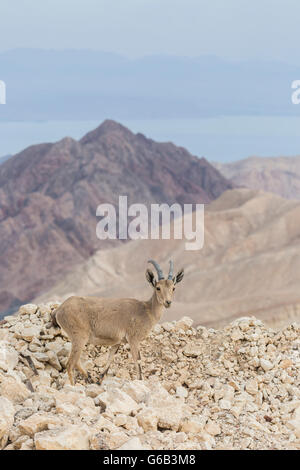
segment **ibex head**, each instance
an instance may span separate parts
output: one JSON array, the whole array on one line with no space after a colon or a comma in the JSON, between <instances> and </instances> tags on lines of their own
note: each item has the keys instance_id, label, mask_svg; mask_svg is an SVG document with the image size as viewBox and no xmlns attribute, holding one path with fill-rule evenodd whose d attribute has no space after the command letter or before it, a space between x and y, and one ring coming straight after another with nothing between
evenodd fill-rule
<instances>
[{"instance_id":1,"label":"ibex head","mask_svg":"<svg viewBox=\"0 0 300 470\"><path fill-rule=\"evenodd\" d=\"M158 303L165 306L166 308L170 307L172 302L175 289L175 285L180 282L183 278L184 274L184 269L180 269L177 274L173 278L173 261L168 262L170 265L167 279L165 279L162 271L159 265L153 260L147 261L152 264L155 268L157 272L158 279L156 280L153 272L149 269L146 270L146 278L149 283L153 286Z\"/></svg>"}]
</instances>

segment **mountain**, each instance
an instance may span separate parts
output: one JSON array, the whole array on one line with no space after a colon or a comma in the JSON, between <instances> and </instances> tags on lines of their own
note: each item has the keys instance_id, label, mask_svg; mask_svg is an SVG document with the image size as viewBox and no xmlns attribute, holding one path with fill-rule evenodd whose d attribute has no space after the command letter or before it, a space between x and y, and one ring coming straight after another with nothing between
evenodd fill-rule
<instances>
[{"instance_id":1,"label":"mountain","mask_svg":"<svg viewBox=\"0 0 300 470\"><path fill-rule=\"evenodd\" d=\"M166 272L169 259L174 259L175 269L185 267L185 277L177 289L174 304L164 315L164 320L173 320L185 315L192 317L197 324L218 327L240 316L249 316L254 315L272 325L278 325L289 320L300 319L300 296L299 292L300 278L300 202L284 199L273 194L245 189L236 189L225 192L205 208L205 241L203 249L198 251L185 251L185 240L145 240L131 241L125 245L104 251L98 251L89 259L67 276L50 290L36 300L36 302L46 302L50 299L62 301L70 295L125 296L148 299L152 292L144 277L148 259L153 258L157 260Z\"/></svg>"},{"instance_id":2,"label":"mountain","mask_svg":"<svg viewBox=\"0 0 300 470\"><path fill-rule=\"evenodd\" d=\"M277 194L288 199L300 199L300 155L293 157L251 157L236 162L224 164L216 162L212 163L223 175L237 185L253 189L259 189Z\"/></svg>"},{"instance_id":3,"label":"mountain","mask_svg":"<svg viewBox=\"0 0 300 470\"><path fill-rule=\"evenodd\" d=\"M0 166L0 311L8 310L31 299L55 283L77 264L89 258L96 250L110 247L117 241L101 241L96 238L96 226L99 220L96 216L97 205L105 202L117 204L119 195L127 195L129 204L134 203L207 203L216 198L225 190L234 187L216 169L203 158L199 159L184 149L169 143L157 143L141 134L134 134L120 124L108 120L78 141L67 137L58 142L35 145L12 157Z\"/></svg>"},{"instance_id":4,"label":"mountain","mask_svg":"<svg viewBox=\"0 0 300 470\"><path fill-rule=\"evenodd\" d=\"M275 61L232 61L205 55L193 58L167 55L157 55L138 58L133 60L118 55L92 50L44 50L23 48L0 52L1 77L7 84L9 91L9 106L1 108L1 118L7 121L18 120L34 121L39 120L73 120L75 115L78 120L91 120L99 119L99 111L104 116L111 116L123 120L127 119L180 118L180 119L239 115L299 116L298 106L293 105L291 99L292 93L291 84L300 74L300 67Z\"/></svg>"},{"instance_id":5,"label":"mountain","mask_svg":"<svg viewBox=\"0 0 300 470\"><path fill-rule=\"evenodd\" d=\"M10 158L11 155L6 155L1 157L0 158L0 164L7 160L9 158Z\"/></svg>"}]
</instances>

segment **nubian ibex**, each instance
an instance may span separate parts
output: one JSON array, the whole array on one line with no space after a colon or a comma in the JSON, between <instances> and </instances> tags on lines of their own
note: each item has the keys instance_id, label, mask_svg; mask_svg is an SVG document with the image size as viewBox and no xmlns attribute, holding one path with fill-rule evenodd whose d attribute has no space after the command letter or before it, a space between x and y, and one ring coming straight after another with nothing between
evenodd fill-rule
<instances>
[{"instance_id":1,"label":"nubian ibex","mask_svg":"<svg viewBox=\"0 0 300 470\"><path fill-rule=\"evenodd\" d=\"M128 342L138 375L139 379L142 380L141 359L139 348L140 343L148 334L152 328L161 318L164 307L168 309L171 305L176 284L180 282L185 274L182 268L173 278L173 264L171 260L167 279L165 279L162 270L154 260L148 260L156 268L157 276L157 281L151 269L146 269L146 278L153 288L153 295L147 302L129 298L117 299L73 296L67 299L52 315L53 324L62 328L67 334L72 343L71 351L67 365L67 371L71 384L74 384L73 372L76 367L86 378L88 375L82 366L80 360L80 355L86 344L111 346L107 363L101 375L100 380L106 375L112 362L114 356L122 342Z\"/></svg>"}]
</instances>

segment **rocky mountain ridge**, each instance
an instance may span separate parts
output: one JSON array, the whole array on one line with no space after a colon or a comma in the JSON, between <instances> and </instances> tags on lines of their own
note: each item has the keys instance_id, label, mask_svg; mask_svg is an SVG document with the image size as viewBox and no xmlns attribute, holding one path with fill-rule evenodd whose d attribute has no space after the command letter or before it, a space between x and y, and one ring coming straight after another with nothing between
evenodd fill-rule
<instances>
[{"instance_id":1,"label":"rocky mountain ridge","mask_svg":"<svg viewBox=\"0 0 300 470\"><path fill-rule=\"evenodd\" d=\"M206 450L213 449L300 449L300 326L294 323L280 330L268 329L259 319L245 317L237 319L219 331L201 326L194 328L192 319L185 317L176 322L166 322L154 327L149 337L142 344L142 366L144 373L144 381L136 380L135 371L128 348L124 344L116 356L108 376L100 385L97 381L106 361L106 348L87 346L83 360L89 372L92 383L88 383L78 374L76 386L69 386L65 368L71 344L59 328L46 328L52 312L58 304L49 303L42 305L23 305L17 317L8 316L0 326L0 448L9 450L119 449L123 450L146 449Z\"/></svg>"}]
</instances>

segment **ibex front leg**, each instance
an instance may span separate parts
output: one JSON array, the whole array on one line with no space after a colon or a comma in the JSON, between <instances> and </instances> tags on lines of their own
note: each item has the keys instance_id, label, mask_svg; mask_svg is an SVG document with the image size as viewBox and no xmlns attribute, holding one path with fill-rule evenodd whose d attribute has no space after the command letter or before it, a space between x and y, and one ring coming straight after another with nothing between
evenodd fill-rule
<instances>
[{"instance_id":1,"label":"ibex front leg","mask_svg":"<svg viewBox=\"0 0 300 470\"><path fill-rule=\"evenodd\" d=\"M133 358L138 376L139 378L139 380L143 380L141 365L141 355L139 349L139 345L134 342L129 342L130 346L131 354Z\"/></svg>"}]
</instances>

